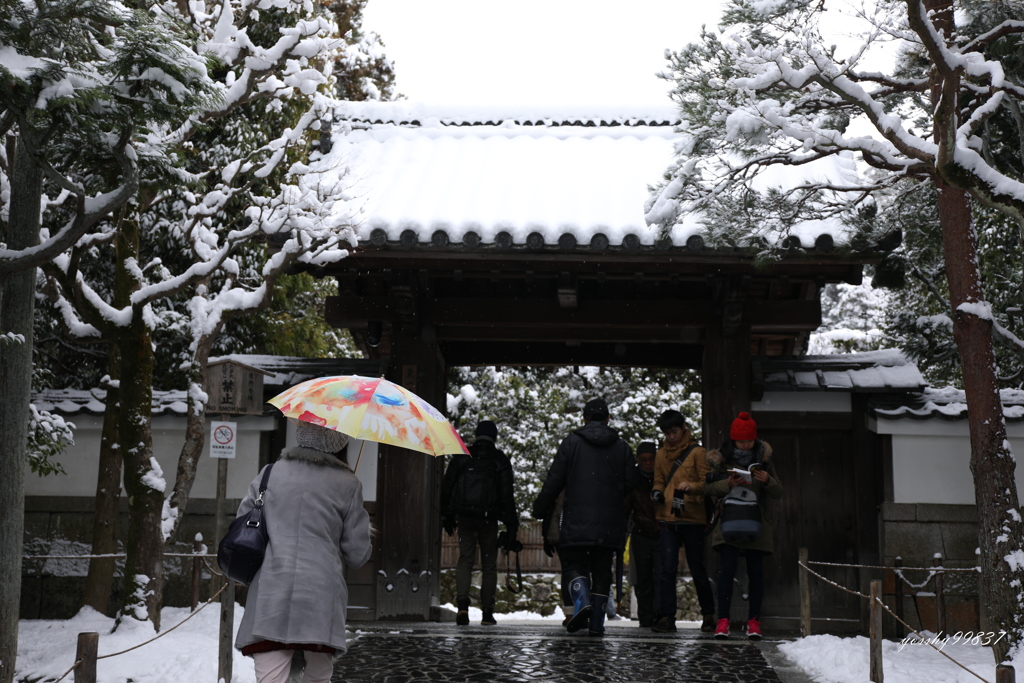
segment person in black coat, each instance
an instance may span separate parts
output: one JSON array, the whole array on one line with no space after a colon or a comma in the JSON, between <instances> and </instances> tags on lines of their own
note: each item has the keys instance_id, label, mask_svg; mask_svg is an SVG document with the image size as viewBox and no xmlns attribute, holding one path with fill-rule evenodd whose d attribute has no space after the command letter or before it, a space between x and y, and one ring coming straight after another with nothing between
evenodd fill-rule
<instances>
[{"instance_id":1,"label":"person in black coat","mask_svg":"<svg viewBox=\"0 0 1024 683\"><path fill-rule=\"evenodd\" d=\"M653 442L642 442L637 448L636 457L640 476L637 484L626 499L625 507L627 514L631 514L630 553L630 582L634 587L637 603L637 613L640 627L651 627L655 623L661 577L661 555L660 532L656 516L656 505L651 496L657 447Z\"/></svg>"},{"instance_id":2,"label":"person in black coat","mask_svg":"<svg viewBox=\"0 0 1024 683\"><path fill-rule=\"evenodd\" d=\"M493 421L480 421L475 431L476 441L469 447L470 455L458 454L450 462L443 478L441 496L442 526L449 535L453 535L457 528L460 552L456 570L457 625L468 625L471 580L476 553L479 545L482 571L481 588L482 625L496 625L493 615L497 585L498 521L503 522L506 528L506 551L515 544L519 524L513 488L514 482L511 464L507 456L496 447L497 427Z\"/></svg>"},{"instance_id":3,"label":"person in black coat","mask_svg":"<svg viewBox=\"0 0 1024 683\"><path fill-rule=\"evenodd\" d=\"M550 520L558 495L564 491L564 502L560 520L558 552L574 606L574 614L566 625L568 632L575 632L588 623L590 635L603 635L605 611L612 583L612 561L614 554L625 547L627 517L623 509L623 501L634 486L638 476L631 449L608 424L609 416L608 406L603 399L592 399L583 409L585 425L571 434L562 442L549 469L545 483L533 506L533 517Z\"/></svg>"}]
</instances>

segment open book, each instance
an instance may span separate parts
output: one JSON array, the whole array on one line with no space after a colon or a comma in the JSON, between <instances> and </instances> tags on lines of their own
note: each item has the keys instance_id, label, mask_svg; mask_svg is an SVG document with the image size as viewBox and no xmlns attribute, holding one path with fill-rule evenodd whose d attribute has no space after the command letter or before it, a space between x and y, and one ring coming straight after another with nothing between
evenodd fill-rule
<instances>
[{"instance_id":1,"label":"open book","mask_svg":"<svg viewBox=\"0 0 1024 683\"><path fill-rule=\"evenodd\" d=\"M752 471L761 467L757 464L753 464L749 469L731 468L727 471L731 473L735 473L743 478L744 483L748 484L752 483Z\"/></svg>"}]
</instances>

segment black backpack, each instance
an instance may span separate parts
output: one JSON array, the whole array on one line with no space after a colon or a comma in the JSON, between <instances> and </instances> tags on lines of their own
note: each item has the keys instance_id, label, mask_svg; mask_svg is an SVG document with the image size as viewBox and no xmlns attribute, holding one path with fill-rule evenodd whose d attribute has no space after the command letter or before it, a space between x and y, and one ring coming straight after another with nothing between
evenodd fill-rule
<instances>
[{"instance_id":1,"label":"black backpack","mask_svg":"<svg viewBox=\"0 0 1024 683\"><path fill-rule=\"evenodd\" d=\"M453 494L452 510L458 515L480 518L493 517L499 509L498 482L499 461L495 454L488 449L478 453L474 453L467 460L458 477Z\"/></svg>"}]
</instances>

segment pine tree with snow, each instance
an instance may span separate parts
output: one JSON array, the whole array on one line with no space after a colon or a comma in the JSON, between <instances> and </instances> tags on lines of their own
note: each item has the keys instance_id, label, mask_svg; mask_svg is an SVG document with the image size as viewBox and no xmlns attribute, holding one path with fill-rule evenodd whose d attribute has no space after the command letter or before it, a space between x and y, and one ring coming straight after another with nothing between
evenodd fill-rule
<instances>
[{"instance_id":1,"label":"pine tree with snow","mask_svg":"<svg viewBox=\"0 0 1024 683\"><path fill-rule=\"evenodd\" d=\"M975 493L978 502L985 630L1008 631L1010 637L996 645L997 658L1004 659L1010 647L1024 642L1024 530L1000 400L992 331L1001 327L985 294L980 274L975 204L999 211L1024 229L1024 187L1012 155L992 149L993 130L1018 125L1024 92L1007 74L1014 73L1024 30L1022 1L954 3L950 0L884 0L842 16L843 34L857 33L860 43L842 51L826 36L825 17L836 9L817 0L735 1L724 14L725 38L704 30L700 42L670 55L670 77L682 117L677 159L648 201L646 219L668 231L684 218L703 220L708 241L757 249L763 260L800 248L800 226L813 221L852 226L838 250L880 249L891 253L895 244L870 219L887 192L902 191L911 183L934 187L950 316L967 399ZM872 62L881 45L899 47L898 59L885 74ZM898 257L880 262L881 273L899 277Z\"/></svg>"},{"instance_id":2,"label":"pine tree with snow","mask_svg":"<svg viewBox=\"0 0 1024 683\"><path fill-rule=\"evenodd\" d=\"M0 416L0 512L6 522L0 528L0 683L12 681L17 637L23 515L23 471L30 412L32 326L37 269L76 244L87 242L110 213L122 211L137 193L142 173L160 174L168 169L166 149L149 134L208 105L218 97L207 76L205 60L182 48L183 27L165 14L134 10L116 2L19 2L0 5L0 132L6 136L0 174L0 335L19 342L0 355L0 385L6 398ZM50 207L60 218L43 228L40 217Z\"/></svg>"},{"instance_id":3,"label":"pine tree with snow","mask_svg":"<svg viewBox=\"0 0 1024 683\"><path fill-rule=\"evenodd\" d=\"M204 361L226 321L271 305L275 281L294 267L318 267L345 257L353 239L343 160L331 154L330 135L337 101L334 67L354 55L329 16L308 1L233 0L227 2L154 5L137 16L163 22L163 35L174 42L178 57L196 65L201 90L172 69L149 69L146 50L121 62L120 69L140 71L173 94L194 97L199 107L177 107L165 122L142 126L128 141L140 162L129 204L113 216L106 210L92 232L63 246L69 250L45 264L48 297L60 314L67 330L78 337L111 344L110 388L120 399L108 401L108 421L116 424L130 504L124 615L149 620L159 629L164 539L173 531L186 501L201 443ZM201 439L186 442L173 495L153 458L149 414L157 347L162 336L179 336L187 331L190 370L190 434L198 423ZM72 209L59 203L49 208L44 220L58 222ZM372 42L363 37L358 43L369 50Z\"/></svg>"}]
</instances>

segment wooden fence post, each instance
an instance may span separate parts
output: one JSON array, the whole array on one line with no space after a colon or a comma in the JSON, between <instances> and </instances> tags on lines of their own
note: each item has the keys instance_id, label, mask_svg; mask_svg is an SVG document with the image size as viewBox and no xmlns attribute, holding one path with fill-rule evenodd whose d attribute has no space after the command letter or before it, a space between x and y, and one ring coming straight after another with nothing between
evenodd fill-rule
<instances>
[{"instance_id":1,"label":"wooden fence post","mask_svg":"<svg viewBox=\"0 0 1024 683\"><path fill-rule=\"evenodd\" d=\"M800 625L801 635L805 637L812 635L811 624L810 585L808 572L804 569L808 562L808 549L805 547L800 547L798 557L801 564L799 575L800 601Z\"/></svg>"},{"instance_id":2,"label":"wooden fence post","mask_svg":"<svg viewBox=\"0 0 1024 683\"><path fill-rule=\"evenodd\" d=\"M233 611L235 596L235 589L234 582L224 576L227 586L221 595L221 606L219 644L218 671L218 680L228 683L232 680L233 646Z\"/></svg>"},{"instance_id":3,"label":"wooden fence post","mask_svg":"<svg viewBox=\"0 0 1024 683\"><path fill-rule=\"evenodd\" d=\"M194 541L193 548L194 557L192 563L191 603L191 609L194 613L198 605L199 601L201 575L202 559L200 555L202 551L202 534L197 534Z\"/></svg>"},{"instance_id":4,"label":"wooden fence post","mask_svg":"<svg viewBox=\"0 0 1024 683\"><path fill-rule=\"evenodd\" d=\"M1015 669L1012 665L1000 664L996 668L996 683L1015 683Z\"/></svg>"},{"instance_id":5,"label":"wooden fence post","mask_svg":"<svg viewBox=\"0 0 1024 683\"><path fill-rule=\"evenodd\" d=\"M876 579L870 581L870 657L869 664L870 682L875 683L883 683L882 640L882 608L879 602L882 595L882 582Z\"/></svg>"},{"instance_id":6,"label":"wooden fence post","mask_svg":"<svg viewBox=\"0 0 1024 683\"><path fill-rule=\"evenodd\" d=\"M895 598L895 613L898 618L905 621L904 616L904 583L900 569L903 567L903 561L901 557L894 558L894 574L895 584L894 588ZM897 620L896 625L896 634L899 639L905 636L904 628L901 622Z\"/></svg>"},{"instance_id":7,"label":"wooden fence post","mask_svg":"<svg viewBox=\"0 0 1024 683\"><path fill-rule=\"evenodd\" d=\"M74 670L74 683L96 683L98 645L99 637L98 632L84 632L78 634L77 649L75 661L81 661Z\"/></svg>"},{"instance_id":8,"label":"wooden fence post","mask_svg":"<svg viewBox=\"0 0 1024 683\"><path fill-rule=\"evenodd\" d=\"M937 633L941 635L945 634L946 628L946 616L944 596L944 572L938 571L934 576L935 598L935 604L937 619ZM936 553L933 557L933 566L941 568L943 561L942 553Z\"/></svg>"}]
</instances>

